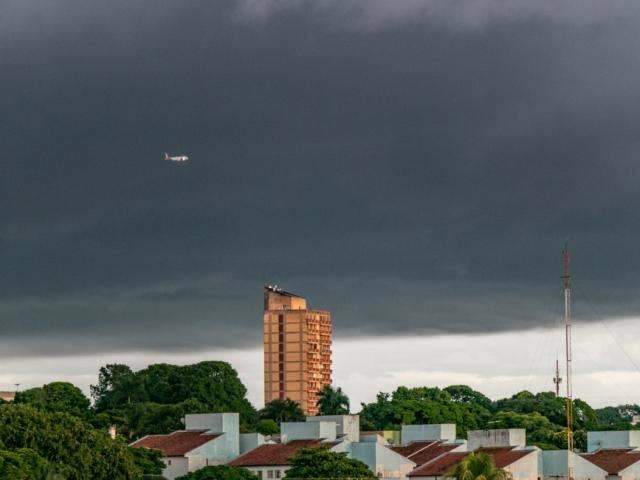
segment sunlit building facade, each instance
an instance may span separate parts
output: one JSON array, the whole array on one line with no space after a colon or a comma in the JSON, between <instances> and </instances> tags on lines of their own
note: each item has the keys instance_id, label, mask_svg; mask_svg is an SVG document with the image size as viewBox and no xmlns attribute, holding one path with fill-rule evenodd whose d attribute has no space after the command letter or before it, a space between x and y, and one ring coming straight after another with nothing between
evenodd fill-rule
<instances>
[{"instance_id":1,"label":"sunlit building facade","mask_svg":"<svg viewBox=\"0 0 640 480\"><path fill-rule=\"evenodd\" d=\"M326 385L330 385L332 381L332 362L331 358L332 332L331 314L327 311L307 309L307 299L268 285L264 291L264 373L265 403L278 399L290 399L299 403L306 415L316 415L318 410L316 405L319 391Z\"/></svg>"}]
</instances>

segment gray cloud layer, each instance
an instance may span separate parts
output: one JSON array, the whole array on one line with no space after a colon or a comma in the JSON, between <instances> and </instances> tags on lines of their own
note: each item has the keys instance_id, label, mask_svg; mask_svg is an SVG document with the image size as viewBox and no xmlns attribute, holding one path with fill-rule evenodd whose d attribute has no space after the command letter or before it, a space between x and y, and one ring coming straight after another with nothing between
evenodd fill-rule
<instances>
[{"instance_id":1,"label":"gray cloud layer","mask_svg":"<svg viewBox=\"0 0 640 480\"><path fill-rule=\"evenodd\" d=\"M114 1L100 5L74 0L56 3L31 0L4 6L0 20L0 147L0 325L1 351L8 355L125 349L188 349L249 346L259 341L261 284L274 282L308 295L315 306L333 309L339 335L502 331L550 325L559 314L559 250L566 237L575 245L578 315L588 320L596 316L580 297L589 298L603 316L637 315L639 215L640 72L637 6L623 2L605 11L594 2L580 12L561 2L446 2L377 2L356 2ZM162 151L191 154L192 163L180 166L160 160Z\"/></svg>"}]
</instances>

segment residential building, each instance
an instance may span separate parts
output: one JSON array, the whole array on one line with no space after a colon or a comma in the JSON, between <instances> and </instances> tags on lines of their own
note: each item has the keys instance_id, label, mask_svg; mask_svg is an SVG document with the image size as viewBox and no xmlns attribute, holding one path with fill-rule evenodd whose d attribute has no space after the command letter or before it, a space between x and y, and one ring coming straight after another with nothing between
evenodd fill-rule
<instances>
[{"instance_id":1,"label":"residential building","mask_svg":"<svg viewBox=\"0 0 640 480\"><path fill-rule=\"evenodd\" d=\"M598 477L591 477L591 480L636 480L640 478L640 450L631 448L625 448L617 449L614 448L610 449L601 449L594 452L582 454L581 457L599 468L602 473L602 470L605 474Z\"/></svg>"},{"instance_id":2,"label":"residential building","mask_svg":"<svg viewBox=\"0 0 640 480\"><path fill-rule=\"evenodd\" d=\"M567 469L568 465L567 456L570 453L566 450L545 450L541 452L542 466L542 475L545 480L567 480ZM580 455L570 451L571 458L572 480L604 480L608 475L606 471L595 464L585 459Z\"/></svg>"},{"instance_id":3,"label":"residential building","mask_svg":"<svg viewBox=\"0 0 640 480\"><path fill-rule=\"evenodd\" d=\"M425 462L407 475L412 480L439 480L443 478L460 462L472 452L483 452L489 455L497 467L505 470L516 480L539 480L541 459L540 454L541 450L536 447L526 447L525 443L526 433L524 429L500 429L496 430L485 430L469 431L466 446L466 452L454 449Z\"/></svg>"},{"instance_id":4,"label":"residential building","mask_svg":"<svg viewBox=\"0 0 640 480\"><path fill-rule=\"evenodd\" d=\"M263 336L264 340L264 386L266 403L276 399L283 400L287 398L299 403L305 414L314 415L318 413L317 403L319 391L326 385L330 385L332 380L332 364L331 360L332 330L331 315L329 311L308 309L306 298L285 291L273 286L267 286L264 290Z\"/></svg>"},{"instance_id":5,"label":"residential building","mask_svg":"<svg viewBox=\"0 0 640 480\"><path fill-rule=\"evenodd\" d=\"M380 479L390 479L406 480L407 476L417 465L415 462L396 452L385 443L373 442L363 442L350 442L346 450L350 458L356 459L366 464L371 471Z\"/></svg>"},{"instance_id":6,"label":"residential building","mask_svg":"<svg viewBox=\"0 0 640 480\"><path fill-rule=\"evenodd\" d=\"M436 458L445 453L455 451L466 451L466 441L456 441L456 424L421 424L419 425L403 425L401 431L401 436L404 444L391 447L394 451L413 461L418 466L428 462Z\"/></svg>"},{"instance_id":7,"label":"residential building","mask_svg":"<svg viewBox=\"0 0 640 480\"><path fill-rule=\"evenodd\" d=\"M229 463L229 465L246 468L253 472L261 479L267 480L283 478L286 471L291 467L290 463L292 458L301 450L305 448L314 448L325 447L334 450L342 442L330 441L315 438L317 439L298 439L276 444L264 444L240 456Z\"/></svg>"},{"instance_id":8,"label":"residential building","mask_svg":"<svg viewBox=\"0 0 640 480\"><path fill-rule=\"evenodd\" d=\"M165 435L148 435L132 443L131 447L155 449L163 452L162 460L165 465L163 476L171 480L209 465L225 464L239 455L240 438L239 433L239 413L218 413L216 414L189 414L185 416L185 429Z\"/></svg>"}]
</instances>

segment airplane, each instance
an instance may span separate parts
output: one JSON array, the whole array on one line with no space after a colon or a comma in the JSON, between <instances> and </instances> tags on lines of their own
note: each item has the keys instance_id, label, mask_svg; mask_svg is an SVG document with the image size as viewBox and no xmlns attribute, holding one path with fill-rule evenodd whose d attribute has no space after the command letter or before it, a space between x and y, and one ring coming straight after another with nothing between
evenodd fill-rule
<instances>
[{"instance_id":1,"label":"airplane","mask_svg":"<svg viewBox=\"0 0 640 480\"><path fill-rule=\"evenodd\" d=\"M169 154L165 152L164 155L164 160L169 161L180 162L184 162L189 161L189 157L185 155L174 156L170 156Z\"/></svg>"}]
</instances>

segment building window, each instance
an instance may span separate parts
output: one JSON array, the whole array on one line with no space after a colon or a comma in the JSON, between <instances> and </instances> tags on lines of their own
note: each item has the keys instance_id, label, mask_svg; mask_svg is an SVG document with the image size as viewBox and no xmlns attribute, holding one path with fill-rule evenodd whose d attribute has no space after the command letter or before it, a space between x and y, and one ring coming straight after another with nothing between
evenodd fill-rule
<instances>
[{"instance_id":1,"label":"building window","mask_svg":"<svg viewBox=\"0 0 640 480\"><path fill-rule=\"evenodd\" d=\"M260 470L256 472L258 479L262 480L263 476L263 472L264 471Z\"/></svg>"},{"instance_id":2,"label":"building window","mask_svg":"<svg viewBox=\"0 0 640 480\"><path fill-rule=\"evenodd\" d=\"M269 479L273 479L274 477L274 471L272 470L268 470L267 473L267 478Z\"/></svg>"},{"instance_id":3,"label":"building window","mask_svg":"<svg viewBox=\"0 0 640 480\"><path fill-rule=\"evenodd\" d=\"M168 460L168 464L169 466L173 463L172 462L171 460Z\"/></svg>"},{"instance_id":4,"label":"building window","mask_svg":"<svg viewBox=\"0 0 640 480\"><path fill-rule=\"evenodd\" d=\"M276 470L275 473L275 477L279 479L280 477L281 479L281 472L280 470Z\"/></svg>"}]
</instances>

